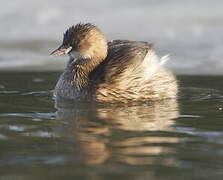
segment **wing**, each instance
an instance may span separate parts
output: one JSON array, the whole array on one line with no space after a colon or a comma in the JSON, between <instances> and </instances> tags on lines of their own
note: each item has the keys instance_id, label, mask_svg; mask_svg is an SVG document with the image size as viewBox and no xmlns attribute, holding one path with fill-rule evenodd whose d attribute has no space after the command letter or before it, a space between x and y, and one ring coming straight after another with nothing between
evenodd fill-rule
<instances>
[{"instance_id":1,"label":"wing","mask_svg":"<svg viewBox=\"0 0 223 180\"><path fill-rule=\"evenodd\" d=\"M110 83L117 81L122 77L124 73L128 71L129 72L133 69L140 65L143 61L146 55L151 48L152 50L152 45L147 43L148 42L142 42L123 40L114 40L108 43L108 54L106 58L90 75L90 79L99 83L107 82Z\"/></svg>"}]
</instances>

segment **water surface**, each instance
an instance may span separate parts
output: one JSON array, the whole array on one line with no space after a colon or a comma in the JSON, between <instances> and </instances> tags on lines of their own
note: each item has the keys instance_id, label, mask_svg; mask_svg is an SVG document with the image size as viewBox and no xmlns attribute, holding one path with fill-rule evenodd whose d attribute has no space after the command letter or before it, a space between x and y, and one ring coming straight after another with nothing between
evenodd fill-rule
<instances>
[{"instance_id":1,"label":"water surface","mask_svg":"<svg viewBox=\"0 0 223 180\"><path fill-rule=\"evenodd\" d=\"M179 101L171 100L153 103L115 104L64 103L60 104L55 108L52 96L52 90L60 73L37 72L33 73L21 73L9 72L0 74L0 180L23 179L21 180L48 179L139 179L177 180L184 179L209 179L221 180L223 176L223 91L223 76L178 76L181 86Z\"/></svg>"}]
</instances>

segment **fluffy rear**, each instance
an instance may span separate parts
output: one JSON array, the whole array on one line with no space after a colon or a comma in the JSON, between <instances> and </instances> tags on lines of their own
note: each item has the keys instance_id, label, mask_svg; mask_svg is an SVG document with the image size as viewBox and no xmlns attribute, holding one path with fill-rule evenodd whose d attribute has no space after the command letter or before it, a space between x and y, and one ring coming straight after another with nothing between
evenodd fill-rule
<instances>
[{"instance_id":1,"label":"fluffy rear","mask_svg":"<svg viewBox=\"0 0 223 180\"><path fill-rule=\"evenodd\" d=\"M135 100L139 101L150 100L159 100L169 98L175 98L177 95L177 83L175 78L173 74L168 70L163 67L163 65L169 58L167 55L160 59L155 53L154 48L149 48L146 54L142 57L139 50L135 55L129 62L125 64L126 66L118 73L113 72L113 78L108 79L98 87L97 94L97 99L100 101L122 101ZM120 65L115 63L116 66L118 67ZM111 67L107 66L111 71ZM113 64L114 67L114 61Z\"/></svg>"}]
</instances>

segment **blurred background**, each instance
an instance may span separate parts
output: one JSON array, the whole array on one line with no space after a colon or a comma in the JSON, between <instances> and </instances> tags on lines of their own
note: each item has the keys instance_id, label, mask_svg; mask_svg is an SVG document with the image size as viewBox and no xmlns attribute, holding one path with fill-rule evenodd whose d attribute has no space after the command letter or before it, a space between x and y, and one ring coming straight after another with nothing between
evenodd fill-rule
<instances>
[{"instance_id":1,"label":"blurred background","mask_svg":"<svg viewBox=\"0 0 223 180\"><path fill-rule=\"evenodd\" d=\"M67 57L49 57L50 52L60 45L63 33L69 26L81 22L90 22L95 24L102 30L109 40L116 39L140 40L154 43L156 49L159 56L167 54L171 54L171 61L166 65L180 74L206 74L211 75L222 74L223 62L223 0L189 0L185 1L173 0L114 0L110 1L100 0L63 1L55 0L40 0L36 1L22 0L5 1L1 0L0 15L1 22L0 35L0 71L7 71L11 70L22 71L55 71L62 70L65 65Z\"/></svg>"}]
</instances>

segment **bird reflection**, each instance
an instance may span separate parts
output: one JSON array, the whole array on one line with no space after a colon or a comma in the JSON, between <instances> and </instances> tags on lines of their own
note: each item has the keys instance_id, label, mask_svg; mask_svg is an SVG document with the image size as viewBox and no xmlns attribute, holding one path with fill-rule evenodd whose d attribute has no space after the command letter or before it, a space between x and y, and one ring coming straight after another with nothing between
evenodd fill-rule
<instances>
[{"instance_id":1,"label":"bird reflection","mask_svg":"<svg viewBox=\"0 0 223 180\"><path fill-rule=\"evenodd\" d=\"M65 102L56 105L57 110L56 119L65 121L69 130L78 143L84 163L93 165L96 164L102 164L108 162L120 162L135 165L161 163L167 165L174 165L175 161L168 156L168 154L174 153L175 150L172 145L179 142L179 138L166 135L169 132L174 131L174 126L175 120L178 116L178 105L176 99L172 99L163 101L150 103L124 104L100 104L74 103L63 101ZM161 159L160 154L162 157L162 162Z\"/></svg>"}]
</instances>

